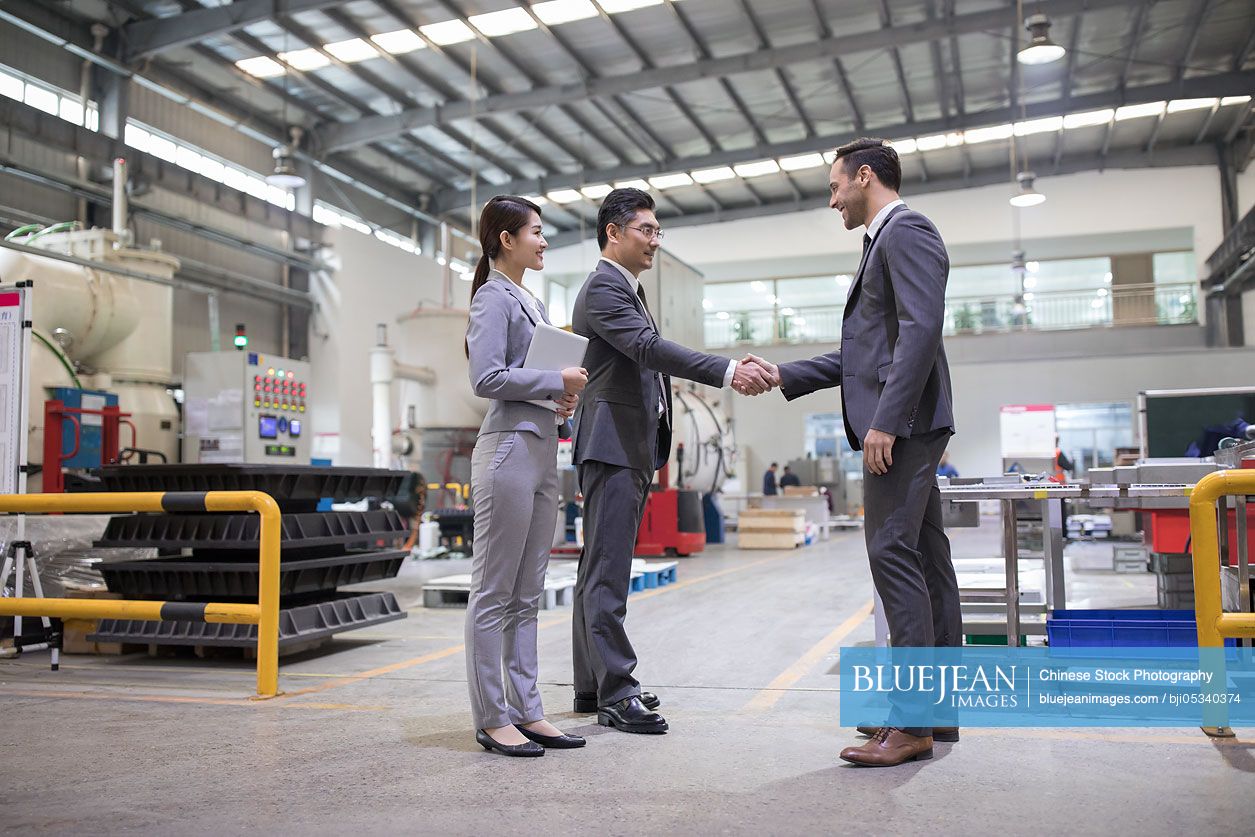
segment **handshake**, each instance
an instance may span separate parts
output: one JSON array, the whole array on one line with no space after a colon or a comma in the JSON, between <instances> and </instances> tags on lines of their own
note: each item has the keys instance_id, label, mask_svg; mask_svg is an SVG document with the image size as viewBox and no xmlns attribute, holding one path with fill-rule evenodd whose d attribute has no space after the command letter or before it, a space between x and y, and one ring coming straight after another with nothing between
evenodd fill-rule
<instances>
[{"instance_id":1,"label":"handshake","mask_svg":"<svg viewBox=\"0 0 1255 837\"><path fill-rule=\"evenodd\" d=\"M744 395L755 396L769 391L780 386L781 382L778 367L752 354L748 354L744 359L738 361L732 380L732 386L734 390Z\"/></svg>"}]
</instances>

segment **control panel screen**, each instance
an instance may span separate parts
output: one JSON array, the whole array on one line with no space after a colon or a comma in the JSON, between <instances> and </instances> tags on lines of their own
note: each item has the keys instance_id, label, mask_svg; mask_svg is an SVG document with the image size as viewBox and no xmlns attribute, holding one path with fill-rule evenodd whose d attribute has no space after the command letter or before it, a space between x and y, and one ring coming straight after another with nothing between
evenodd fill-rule
<instances>
[{"instance_id":1,"label":"control panel screen","mask_svg":"<svg viewBox=\"0 0 1255 837\"><path fill-rule=\"evenodd\" d=\"M264 415L260 415L258 421L259 421L258 434L261 439L278 439L278 420L276 416Z\"/></svg>"},{"instance_id":2,"label":"control panel screen","mask_svg":"<svg viewBox=\"0 0 1255 837\"><path fill-rule=\"evenodd\" d=\"M289 435L294 438L299 437L302 431L302 421L298 419L292 419L289 424Z\"/></svg>"},{"instance_id":3,"label":"control panel screen","mask_svg":"<svg viewBox=\"0 0 1255 837\"><path fill-rule=\"evenodd\" d=\"M296 453L296 447L288 445L266 445L264 449L266 456L276 456L295 457Z\"/></svg>"}]
</instances>

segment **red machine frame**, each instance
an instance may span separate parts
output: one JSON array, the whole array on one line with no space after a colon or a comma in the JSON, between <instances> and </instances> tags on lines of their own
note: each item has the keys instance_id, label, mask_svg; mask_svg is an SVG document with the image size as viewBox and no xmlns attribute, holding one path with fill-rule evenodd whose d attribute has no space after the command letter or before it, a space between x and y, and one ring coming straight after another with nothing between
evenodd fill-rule
<instances>
[{"instance_id":1,"label":"red machine frame","mask_svg":"<svg viewBox=\"0 0 1255 837\"><path fill-rule=\"evenodd\" d=\"M136 429L134 424L128 420L132 414L122 412L117 406L107 406L100 410L68 407L61 400L54 399L44 402L44 434L42 480L42 493L64 493L65 482L60 463L77 455L81 442L81 422L78 417L82 415L98 415L102 417L102 465L118 464L120 455L120 428L123 423L131 428L134 448L136 441ZM63 423L67 420L74 424L74 449L67 454L62 454L63 440Z\"/></svg>"}]
</instances>

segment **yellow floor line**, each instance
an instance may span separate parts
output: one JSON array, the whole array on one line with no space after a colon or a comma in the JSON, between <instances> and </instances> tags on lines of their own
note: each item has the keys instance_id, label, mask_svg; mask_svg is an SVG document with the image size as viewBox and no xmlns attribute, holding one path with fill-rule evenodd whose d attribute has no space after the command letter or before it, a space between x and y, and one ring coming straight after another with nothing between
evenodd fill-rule
<instances>
[{"instance_id":1,"label":"yellow floor line","mask_svg":"<svg viewBox=\"0 0 1255 837\"><path fill-rule=\"evenodd\" d=\"M871 615L874 602L869 600L844 622L808 650L795 662L773 680L768 686L761 690L744 706L742 711L751 712L763 712L774 706L784 693L788 689L804 676L820 661Z\"/></svg>"},{"instance_id":2,"label":"yellow floor line","mask_svg":"<svg viewBox=\"0 0 1255 837\"><path fill-rule=\"evenodd\" d=\"M0 695L8 697L21 697L47 699L68 699L133 702L183 704L227 706L278 706L286 708L345 711L385 711L389 708L381 705L372 706L338 703L290 703L275 701L260 701L244 698L209 698L205 697L138 694L119 694L87 691L79 692L7 689L0 689Z\"/></svg>"}]
</instances>

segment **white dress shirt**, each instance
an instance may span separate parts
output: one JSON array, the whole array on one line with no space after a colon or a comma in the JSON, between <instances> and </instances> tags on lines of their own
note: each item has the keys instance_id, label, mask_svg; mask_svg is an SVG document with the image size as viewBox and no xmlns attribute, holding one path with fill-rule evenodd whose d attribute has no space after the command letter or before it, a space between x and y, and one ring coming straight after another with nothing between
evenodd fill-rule
<instances>
[{"instance_id":1,"label":"white dress shirt","mask_svg":"<svg viewBox=\"0 0 1255 837\"><path fill-rule=\"evenodd\" d=\"M601 260L614 267L638 290L643 286L638 277L634 276L625 268L621 265L602 255ZM736 370L737 362L735 359L731 359L724 377L722 385L725 388L731 385Z\"/></svg>"},{"instance_id":2,"label":"white dress shirt","mask_svg":"<svg viewBox=\"0 0 1255 837\"><path fill-rule=\"evenodd\" d=\"M880 229L886 221L890 213L895 207L905 205L903 200L898 199L884 206L875 216L867 226L867 233L868 237L874 240Z\"/></svg>"}]
</instances>

